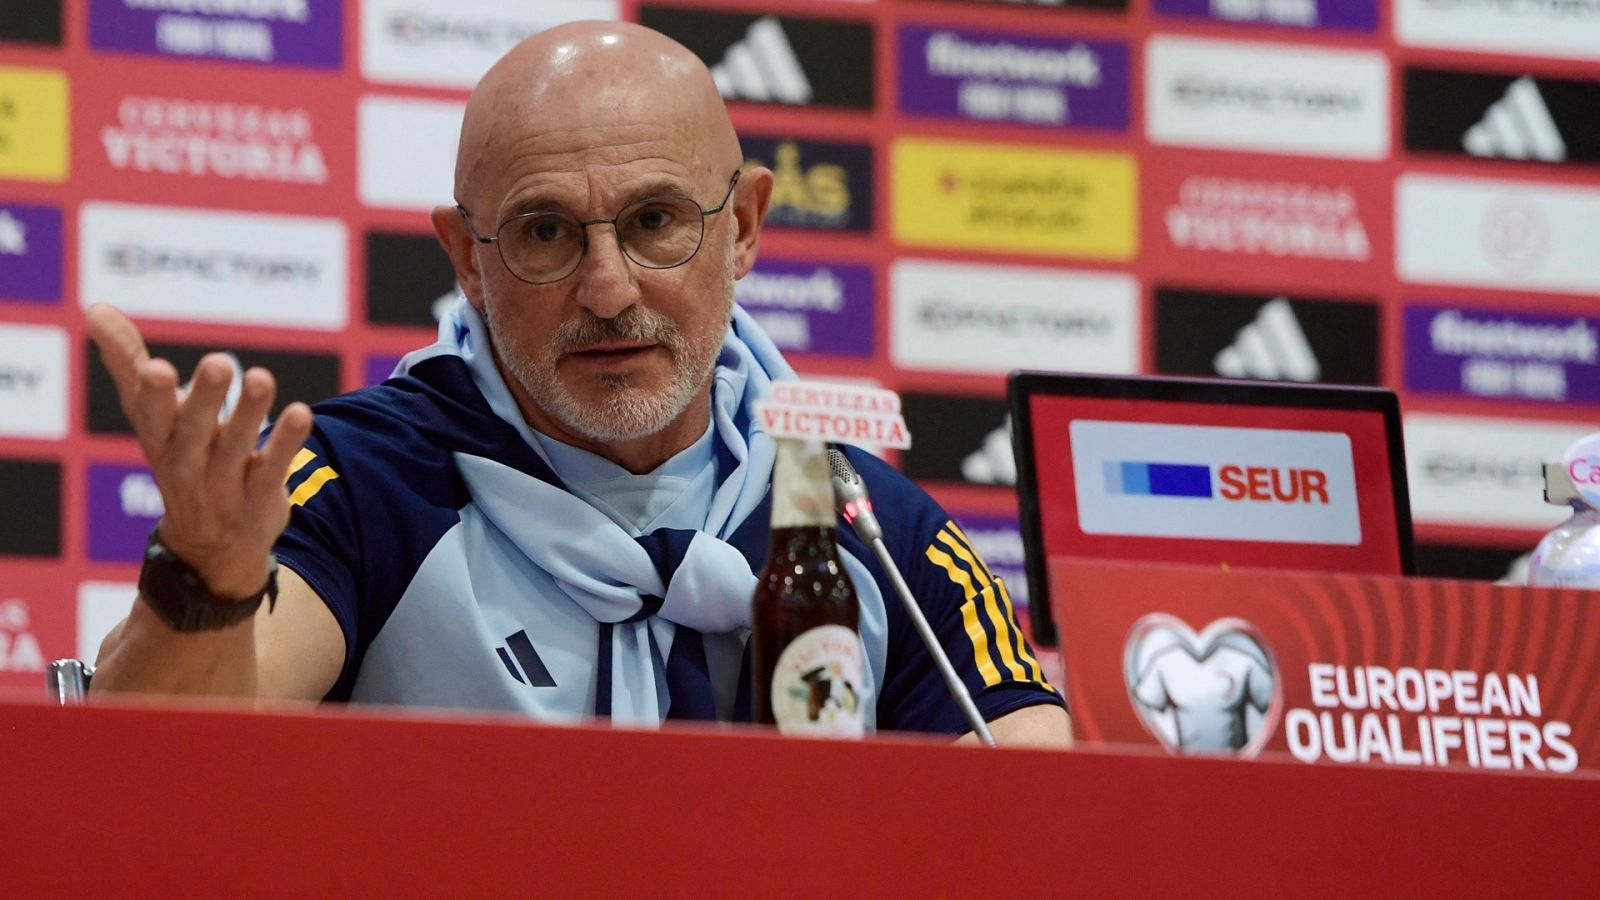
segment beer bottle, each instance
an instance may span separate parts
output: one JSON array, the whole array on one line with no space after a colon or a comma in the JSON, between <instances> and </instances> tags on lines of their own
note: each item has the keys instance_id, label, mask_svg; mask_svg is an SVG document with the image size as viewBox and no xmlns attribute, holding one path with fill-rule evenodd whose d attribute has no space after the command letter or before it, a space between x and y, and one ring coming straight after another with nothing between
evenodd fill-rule
<instances>
[{"instance_id":1,"label":"beer bottle","mask_svg":"<svg viewBox=\"0 0 1600 900\"><path fill-rule=\"evenodd\" d=\"M773 472L770 554L758 580L752 611L752 700L756 723L776 725L785 734L860 738L864 732L864 651L858 632L861 607L838 554L830 467L823 442L780 438Z\"/></svg>"}]
</instances>

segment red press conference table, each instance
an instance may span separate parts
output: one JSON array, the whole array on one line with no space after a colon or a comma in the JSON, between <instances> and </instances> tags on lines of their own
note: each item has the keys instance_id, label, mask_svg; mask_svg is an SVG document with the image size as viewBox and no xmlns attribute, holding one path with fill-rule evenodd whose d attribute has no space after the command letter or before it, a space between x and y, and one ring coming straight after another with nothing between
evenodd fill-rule
<instances>
[{"instance_id":1,"label":"red press conference table","mask_svg":"<svg viewBox=\"0 0 1600 900\"><path fill-rule=\"evenodd\" d=\"M796 896L823 897L1136 896L1160 891L1176 896L1594 897L1600 890L1600 778L1348 767L1084 752L995 751L892 738L851 744L781 739L745 730L648 732L531 726L508 721L404 718L347 711L301 715L12 703L0 706L1 895L8 897L238 896Z\"/></svg>"}]
</instances>

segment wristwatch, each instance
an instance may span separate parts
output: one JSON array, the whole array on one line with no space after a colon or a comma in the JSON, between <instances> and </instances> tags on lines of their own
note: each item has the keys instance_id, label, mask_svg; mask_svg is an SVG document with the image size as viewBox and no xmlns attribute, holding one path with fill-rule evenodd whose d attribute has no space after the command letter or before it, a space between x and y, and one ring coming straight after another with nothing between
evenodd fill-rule
<instances>
[{"instance_id":1,"label":"wristwatch","mask_svg":"<svg viewBox=\"0 0 1600 900\"><path fill-rule=\"evenodd\" d=\"M192 632L222 629L242 621L255 613L264 598L271 612L278 594L277 561L273 558L266 584L252 596L236 599L219 599L209 591L196 570L160 542L157 529L152 531L145 550L138 586L144 601L173 629L180 632Z\"/></svg>"}]
</instances>

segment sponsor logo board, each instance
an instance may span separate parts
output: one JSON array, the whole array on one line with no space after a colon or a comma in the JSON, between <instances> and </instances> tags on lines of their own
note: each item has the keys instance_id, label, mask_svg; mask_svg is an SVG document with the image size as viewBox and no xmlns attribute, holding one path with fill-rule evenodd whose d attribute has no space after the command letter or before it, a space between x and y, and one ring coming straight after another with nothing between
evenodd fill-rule
<instances>
[{"instance_id":1,"label":"sponsor logo board","mask_svg":"<svg viewBox=\"0 0 1600 900\"><path fill-rule=\"evenodd\" d=\"M896 240L905 245L1081 257L1119 261L1131 260L1137 253L1136 162L1129 154L907 138L896 141L893 148L893 229Z\"/></svg>"},{"instance_id":2,"label":"sponsor logo board","mask_svg":"<svg viewBox=\"0 0 1600 900\"><path fill-rule=\"evenodd\" d=\"M0 459L0 496L12 514L0 518L0 556L24 556L57 557L61 551L61 471L58 462L34 460Z\"/></svg>"},{"instance_id":3,"label":"sponsor logo board","mask_svg":"<svg viewBox=\"0 0 1600 900\"><path fill-rule=\"evenodd\" d=\"M5 15L0 16L0 42L7 41L54 46L62 45L62 0L8 0Z\"/></svg>"},{"instance_id":4,"label":"sponsor logo board","mask_svg":"<svg viewBox=\"0 0 1600 900\"><path fill-rule=\"evenodd\" d=\"M1029 602L1024 543L1016 517L973 514L961 514L954 517L971 545L993 575L1004 580L1016 610L1025 614Z\"/></svg>"},{"instance_id":5,"label":"sponsor logo board","mask_svg":"<svg viewBox=\"0 0 1600 900\"><path fill-rule=\"evenodd\" d=\"M1377 0L1153 0L1153 10L1159 15L1192 18L1207 18L1224 23L1269 25L1310 29L1329 29L1368 32L1376 31L1379 21Z\"/></svg>"},{"instance_id":6,"label":"sponsor logo board","mask_svg":"<svg viewBox=\"0 0 1600 900\"><path fill-rule=\"evenodd\" d=\"M1079 527L1087 534L1325 544L1353 546L1362 542L1351 442L1345 433L1078 420L1069 423Z\"/></svg>"},{"instance_id":7,"label":"sponsor logo board","mask_svg":"<svg viewBox=\"0 0 1600 900\"><path fill-rule=\"evenodd\" d=\"M48 661L62 657L71 649L68 621L70 606L66 598L56 596L60 588L50 583L48 577L10 577L0 591L0 687L39 690L43 687L43 674Z\"/></svg>"},{"instance_id":8,"label":"sponsor logo board","mask_svg":"<svg viewBox=\"0 0 1600 900\"><path fill-rule=\"evenodd\" d=\"M1129 119L1129 56L1126 44L1108 41L968 31L907 25L900 28L899 106L903 113L986 122L1013 122L1038 125L1083 127L1117 131L1127 130Z\"/></svg>"},{"instance_id":9,"label":"sponsor logo board","mask_svg":"<svg viewBox=\"0 0 1600 900\"><path fill-rule=\"evenodd\" d=\"M131 92L97 113L99 124L96 135L107 164L116 172L182 176L222 180L235 183L266 182L278 190L285 185L319 188L329 183L329 165L310 110L300 105L234 100L211 100Z\"/></svg>"},{"instance_id":10,"label":"sponsor logo board","mask_svg":"<svg viewBox=\"0 0 1600 900\"><path fill-rule=\"evenodd\" d=\"M1378 52L1159 36L1149 40L1146 51L1146 90L1147 130L1152 143L1360 159L1381 159L1389 152L1388 61Z\"/></svg>"},{"instance_id":11,"label":"sponsor logo board","mask_svg":"<svg viewBox=\"0 0 1600 900\"><path fill-rule=\"evenodd\" d=\"M44 302L58 302L62 292L62 216L58 209L51 207L0 203L0 300L18 300Z\"/></svg>"},{"instance_id":12,"label":"sponsor logo board","mask_svg":"<svg viewBox=\"0 0 1600 900\"><path fill-rule=\"evenodd\" d=\"M692 50L709 66L724 99L764 103L871 109L874 105L874 35L870 23L844 20L820 20L768 15L761 16L645 5L639 9L639 22L673 38Z\"/></svg>"},{"instance_id":13,"label":"sponsor logo board","mask_svg":"<svg viewBox=\"0 0 1600 900\"><path fill-rule=\"evenodd\" d=\"M782 351L868 357L874 353L874 327L873 272L870 266L832 263L818 263L761 258L744 278L735 283L735 298Z\"/></svg>"},{"instance_id":14,"label":"sponsor logo board","mask_svg":"<svg viewBox=\"0 0 1600 900\"><path fill-rule=\"evenodd\" d=\"M492 64L520 40L560 23L578 20L608 20L620 18L618 0L564 0L556 4L508 4L500 0L363 0L361 7L361 72L369 81L471 89Z\"/></svg>"},{"instance_id":15,"label":"sponsor logo board","mask_svg":"<svg viewBox=\"0 0 1600 900\"><path fill-rule=\"evenodd\" d=\"M1281 295L1248 295L1160 289L1156 290L1156 370L1165 374L1216 376L1251 379L1374 385L1379 383L1379 312L1375 302L1311 300Z\"/></svg>"},{"instance_id":16,"label":"sponsor logo board","mask_svg":"<svg viewBox=\"0 0 1600 900\"><path fill-rule=\"evenodd\" d=\"M870 145L779 138L740 136L746 166L765 166L774 172L774 186L765 226L868 232L873 228L873 154Z\"/></svg>"},{"instance_id":17,"label":"sponsor logo board","mask_svg":"<svg viewBox=\"0 0 1600 900\"><path fill-rule=\"evenodd\" d=\"M212 60L335 69L342 65L342 10L340 0L89 0L89 42L95 49Z\"/></svg>"},{"instance_id":18,"label":"sponsor logo board","mask_svg":"<svg viewBox=\"0 0 1600 900\"><path fill-rule=\"evenodd\" d=\"M915 438L911 447L901 455L901 468L909 477L919 480L965 482L983 485L1015 485L1017 474L1011 443L1008 407L1004 400L981 397L904 393L902 397L902 410L909 431Z\"/></svg>"},{"instance_id":19,"label":"sponsor logo board","mask_svg":"<svg viewBox=\"0 0 1600 900\"><path fill-rule=\"evenodd\" d=\"M344 327L347 317L347 237L345 224L337 219L271 215L92 202L83 205L80 216L80 269L82 306L106 301L135 316L214 323L331 329Z\"/></svg>"},{"instance_id":20,"label":"sponsor logo board","mask_svg":"<svg viewBox=\"0 0 1600 900\"><path fill-rule=\"evenodd\" d=\"M57 440L66 437L70 386L68 374L69 341L64 329L48 326L0 323L0 436Z\"/></svg>"},{"instance_id":21,"label":"sponsor logo board","mask_svg":"<svg viewBox=\"0 0 1600 900\"><path fill-rule=\"evenodd\" d=\"M364 385L372 385L379 384L390 377L395 370L402 356L397 355L376 355L366 357L363 369Z\"/></svg>"},{"instance_id":22,"label":"sponsor logo board","mask_svg":"<svg viewBox=\"0 0 1600 900\"><path fill-rule=\"evenodd\" d=\"M448 257L434 236L369 230L365 237L367 317L373 323L435 327L446 308L459 296L455 273Z\"/></svg>"},{"instance_id":23,"label":"sponsor logo board","mask_svg":"<svg viewBox=\"0 0 1600 900\"><path fill-rule=\"evenodd\" d=\"M339 358L331 355L250 349L223 346L162 343L149 344L150 355L171 361L181 377L187 380L202 357L211 352L224 352L235 361L235 382L229 389L230 397L236 397L242 372L250 367L259 366L270 371L277 381L277 394L268 419L274 417L290 402L298 400L309 404L340 393ZM85 345L88 374L87 430L97 434L131 434L132 430L122 412L114 383L92 346Z\"/></svg>"},{"instance_id":24,"label":"sponsor logo board","mask_svg":"<svg viewBox=\"0 0 1600 900\"><path fill-rule=\"evenodd\" d=\"M368 95L358 100L358 197L368 207L428 211L437 205L451 203L454 193L453 176L464 103Z\"/></svg>"},{"instance_id":25,"label":"sponsor logo board","mask_svg":"<svg viewBox=\"0 0 1600 900\"><path fill-rule=\"evenodd\" d=\"M142 465L90 462L88 472L88 555L91 560L103 562L136 562L141 560L147 538L161 518L164 508L161 493L150 470Z\"/></svg>"},{"instance_id":26,"label":"sponsor logo board","mask_svg":"<svg viewBox=\"0 0 1600 900\"><path fill-rule=\"evenodd\" d=\"M1521 55L1526 54L1589 61L1594 61L1596 48L1600 46L1600 3L1595 0L1395 0L1395 34L1401 44Z\"/></svg>"},{"instance_id":27,"label":"sponsor logo board","mask_svg":"<svg viewBox=\"0 0 1600 900\"><path fill-rule=\"evenodd\" d=\"M1558 460L1571 444L1595 430L1592 426L1523 420L1412 413L1404 416L1404 432L1412 513L1417 522L1524 528L1550 528L1570 515L1570 510L1544 503L1542 464Z\"/></svg>"},{"instance_id":28,"label":"sponsor logo board","mask_svg":"<svg viewBox=\"0 0 1600 900\"><path fill-rule=\"evenodd\" d=\"M1060 369L1089 372L1132 373L1139 367L1139 285L1132 275L900 259L891 268L892 334L891 356L896 365L904 368L999 373L1019 368Z\"/></svg>"},{"instance_id":29,"label":"sponsor logo board","mask_svg":"<svg viewBox=\"0 0 1600 900\"><path fill-rule=\"evenodd\" d=\"M68 170L68 81L64 73L56 70L0 66L0 178L27 181L60 182L66 179Z\"/></svg>"},{"instance_id":30,"label":"sponsor logo board","mask_svg":"<svg viewBox=\"0 0 1600 900\"><path fill-rule=\"evenodd\" d=\"M1531 182L1469 179L1411 173L1400 176L1396 184L1396 262L1398 276L1405 281L1592 294L1600 293L1600 265L1596 265L1593 235L1600 234L1600 189L1575 185L1548 185Z\"/></svg>"},{"instance_id":31,"label":"sponsor logo board","mask_svg":"<svg viewBox=\"0 0 1600 900\"><path fill-rule=\"evenodd\" d=\"M1031 8L1065 10L1078 9L1096 9L1112 11L1126 11L1128 7L1128 0L965 0L965 2L992 6L1023 7Z\"/></svg>"},{"instance_id":32,"label":"sponsor logo board","mask_svg":"<svg viewBox=\"0 0 1600 900\"><path fill-rule=\"evenodd\" d=\"M85 661L97 659L102 642L114 627L129 614L138 592L137 584L129 582L84 582L79 585L77 597L77 658Z\"/></svg>"},{"instance_id":33,"label":"sponsor logo board","mask_svg":"<svg viewBox=\"0 0 1600 900\"><path fill-rule=\"evenodd\" d=\"M1405 377L1407 389L1495 399L1512 399L1600 404L1600 320L1588 316L1539 314L1509 310L1488 310L1436 305L1409 305L1405 310Z\"/></svg>"},{"instance_id":34,"label":"sponsor logo board","mask_svg":"<svg viewBox=\"0 0 1600 900\"><path fill-rule=\"evenodd\" d=\"M1405 140L1406 149L1496 159L1558 163L1567 162L1600 163L1600 83L1518 75L1495 75L1408 67L1404 72Z\"/></svg>"}]
</instances>

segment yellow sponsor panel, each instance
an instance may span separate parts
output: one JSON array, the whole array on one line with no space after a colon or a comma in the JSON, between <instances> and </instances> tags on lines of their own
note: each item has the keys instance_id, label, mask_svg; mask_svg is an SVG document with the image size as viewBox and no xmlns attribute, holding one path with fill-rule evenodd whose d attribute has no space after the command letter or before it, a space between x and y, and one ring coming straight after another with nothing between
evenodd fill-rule
<instances>
[{"instance_id":1,"label":"yellow sponsor panel","mask_svg":"<svg viewBox=\"0 0 1600 900\"><path fill-rule=\"evenodd\" d=\"M1137 164L1131 155L1120 153L904 138L894 143L892 157L893 181L892 227L895 240L904 245L1011 252L1128 261L1137 255Z\"/></svg>"},{"instance_id":2,"label":"yellow sponsor panel","mask_svg":"<svg viewBox=\"0 0 1600 900\"><path fill-rule=\"evenodd\" d=\"M60 182L66 179L68 170L68 83L64 74L56 70L0 66L0 179Z\"/></svg>"}]
</instances>

